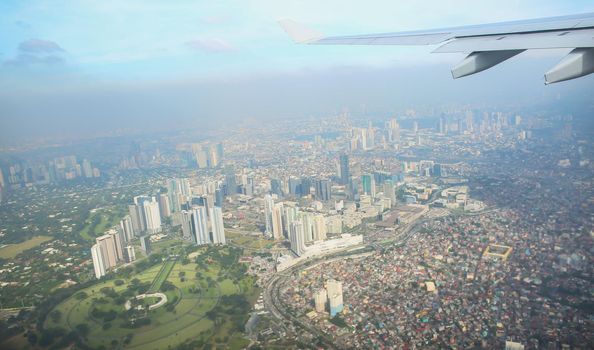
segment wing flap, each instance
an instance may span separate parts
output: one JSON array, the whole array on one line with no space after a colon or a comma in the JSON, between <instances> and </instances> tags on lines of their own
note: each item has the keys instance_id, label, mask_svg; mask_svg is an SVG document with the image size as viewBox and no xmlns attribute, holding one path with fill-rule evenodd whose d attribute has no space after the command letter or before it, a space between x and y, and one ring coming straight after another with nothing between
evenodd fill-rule
<instances>
[{"instance_id":1,"label":"wing flap","mask_svg":"<svg viewBox=\"0 0 594 350\"><path fill-rule=\"evenodd\" d=\"M488 51L516 50L525 49L573 48L580 47L594 47L594 29L583 29L581 30L548 32L542 33L499 35L456 38L442 45L433 51L436 53L446 53L465 52Z\"/></svg>"}]
</instances>

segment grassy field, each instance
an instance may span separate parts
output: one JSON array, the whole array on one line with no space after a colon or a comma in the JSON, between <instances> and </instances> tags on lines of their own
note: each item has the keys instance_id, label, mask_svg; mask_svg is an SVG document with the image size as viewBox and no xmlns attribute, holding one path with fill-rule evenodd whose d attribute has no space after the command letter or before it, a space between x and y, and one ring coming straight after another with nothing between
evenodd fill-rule
<instances>
[{"instance_id":1,"label":"grassy field","mask_svg":"<svg viewBox=\"0 0 594 350\"><path fill-rule=\"evenodd\" d=\"M162 267L158 274L155 278L148 291L148 293L151 293L159 291L163 283L168 277L171 271L176 263L176 260L170 260L166 262L165 262Z\"/></svg>"},{"instance_id":2,"label":"grassy field","mask_svg":"<svg viewBox=\"0 0 594 350\"><path fill-rule=\"evenodd\" d=\"M61 327L72 331L77 325L85 324L90 328L85 342L92 348L104 347L107 349L120 347L138 350L166 349L173 348L185 342L200 339L205 343L210 343L218 348L239 349L249 343L238 333L233 332L231 316L220 316L216 328L214 320L207 317L207 312L220 305L221 298L254 291L253 278L247 277L236 283L229 278L225 278L220 265L216 262L212 262L205 268L200 268L195 262L184 264L174 261L165 261L125 280L120 278L124 283L117 287L115 280L103 281L82 291L87 294L85 298L76 297L80 292L67 299L54 309L60 311L62 317L58 319L47 317L45 328ZM165 279L174 285L176 289L165 292L169 301L167 305L149 312L150 324L134 328L127 328L121 323L126 319L122 304L118 304L115 298L109 297L102 291L105 287L112 288L118 295L123 293L132 285L135 278L143 284L155 286L155 282L162 284ZM92 309L108 312L112 310L119 315L112 321L107 322L103 319L93 316ZM131 334L131 340L126 344L122 341ZM254 293L247 297L251 302Z\"/></svg>"},{"instance_id":3,"label":"grassy field","mask_svg":"<svg viewBox=\"0 0 594 350\"><path fill-rule=\"evenodd\" d=\"M112 207L114 208L105 208L99 209L91 213L88 219L86 220L85 225L80 232L82 238L88 241L92 241L98 236L102 235L105 231L117 224L125 214L125 210Z\"/></svg>"},{"instance_id":4,"label":"grassy field","mask_svg":"<svg viewBox=\"0 0 594 350\"><path fill-rule=\"evenodd\" d=\"M28 240L17 244L11 244L4 247L0 248L0 258L8 259L13 258L19 254L24 251L38 246L45 242L52 240L53 238L49 236L36 236Z\"/></svg>"}]
</instances>

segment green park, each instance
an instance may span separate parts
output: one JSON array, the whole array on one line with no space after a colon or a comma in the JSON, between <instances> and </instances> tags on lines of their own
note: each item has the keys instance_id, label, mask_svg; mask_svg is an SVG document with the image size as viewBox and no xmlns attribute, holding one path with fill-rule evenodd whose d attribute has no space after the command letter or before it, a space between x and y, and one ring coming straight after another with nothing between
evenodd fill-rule
<instances>
[{"instance_id":1,"label":"green park","mask_svg":"<svg viewBox=\"0 0 594 350\"><path fill-rule=\"evenodd\" d=\"M133 268L127 267L94 285L78 291L51 310L43 326L47 333L65 334L75 332L86 346L96 349L124 348L129 349L167 349L182 346L240 349L250 343L241 336L251 308L258 294L253 277L245 275L245 267L237 262L242 250L231 247L205 247L199 248L185 246L168 255L154 254ZM149 308L161 299L156 297L135 298L146 293L155 293L166 296L167 303L159 307ZM192 260L187 257L191 251Z\"/></svg>"}]
</instances>

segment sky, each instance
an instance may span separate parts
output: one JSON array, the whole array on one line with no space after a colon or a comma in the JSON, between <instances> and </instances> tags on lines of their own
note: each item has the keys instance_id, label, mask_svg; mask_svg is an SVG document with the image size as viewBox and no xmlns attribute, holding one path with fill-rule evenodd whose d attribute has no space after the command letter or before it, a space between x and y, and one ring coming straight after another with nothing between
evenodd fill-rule
<instances>
[{"instance_id":1,"label":"sky","mask_svg":"<svg viewBox=\"0 0 594 350\"><path fill-rule=\"evenodd\" d=\"M82 137L119 130L148 130L194 128L218 120L261 120L265 118L319 116L345 109L387 114L409 107L437 106L450 103L467 105L529 102L576 95L588 97L594 81L590 76L573 82L543 87L542 74L560 60L568 50L530 51L479 75L455 81L451 79L449 69L464 56L457 54L429 54L434 47L358 46L306 46L293 44L276 22L279 18L291 18L327 34L356 34L434 28L590 12L594 12L592 1L527 0L519 1L438 1L238 0L201 1L141 0L114 1L4 0L0 2L0 144L16 143L41 137Z\"/></svg>"}]
</instances>

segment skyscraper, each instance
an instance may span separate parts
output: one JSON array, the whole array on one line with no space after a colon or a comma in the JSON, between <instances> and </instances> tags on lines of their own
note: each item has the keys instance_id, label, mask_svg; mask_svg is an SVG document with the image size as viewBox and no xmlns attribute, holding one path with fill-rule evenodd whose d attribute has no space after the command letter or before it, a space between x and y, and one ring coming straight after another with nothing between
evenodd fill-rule
<instances>
[{"instance_id":1,"label":"skyscraper","mask_svg":"<svg viewBox=\"0 0 594 350\"><path fill-rule=\"evenodd\" d=\"M146 231L148 234L152 234L156 233L161 232L162 228L161 227L161 219L160 215L159 206L154 197L152 196L150 200L146 200L142 202L142 207L145 221Z\"/></svg>"},{"instance_id":2,"label":"skyscraper","mask_svg":"<svg viewBox=\"0 0 594 350\"><path fill-rule=\"evenodd\" d=\"M316 312L321 313L325 312L327 300L328 300L327 292L326 290L322 288L315 292L314 296L315 308Z\"/></svg>"},{"instance_id":3,"label":"skyscraper","mask_svg":"<svg viewBox=\"0 0 594 350\"><path fill-rule=\"evenodd\" d=\"M116 266L118 259L118 255L116 246L115 235L110 234L106 234L96 238L96 244L98 244L101 250L103 261L104 268L107 270L115 266Z\"/></svg>"},{"instance_id":4,"label":"skyscraper","mask_svg":"<svg viewBox=\"0 0 594 350\"><path fill-rule=\"evenodd\" d=\"M225 233L223 221L222 211L223 210L219 207L214 206L211 210L210 216L213 235L213 244L225 244L226 242L225 237Z\"/></svg>"},{"instance_id":5,"label":"skyscraper","mask_svg":"<svg viewBox=\"0 0 594 350\"><path fill-rule=\"evenodd\" d=\"M140 237L141 248L145 253L147 256L150 255L151 251L150 237L147 235L145 235Z\"/></svg>"},{"instance_id":6,"label":"skyscraper","mask_svg":"<svg viewBox=\"0 0 594 350\"><path fill-rule=\"evenodd\" d=\"M283 203L276 203L273 208L272 223L272 228L273 238L276 240L281 240L283 237Z\"/></svg>"},{"instance_id":7,"label":"skyscraper","mask_svg":"<svg viewBox=\"0 0 594 350\"><path fill-rule=\"evenodd\" d=\"M330 316L333 317L338 313L342 312L343 308L343 300L342 287L342 283L335 280L328 280L326 283L326 287L328 295L330 310Z\"/></svg>"},{"instance_id":8,"label":"skyscraper","mask_svg":"<svg viewBox=\"0 0 594 350\"><path fill-rule=\"evenodd\" d=\"M207 212L205 207L201 206L194 206L191 210L191 219L192 239L196 245L202 245L210 243L209 230L208 232Z\"/></svg>"},{"instance_id":9,"label":"skyscraper","mask_svg":"<svg viewBox=\"0 0 594 350\"><path fill-rule=\"evenodd\" d=\"M125 242L127 242L131 241L134 237L134 231L133 226L132 219L130 215L126 215L120 222L120 228L123 232L125 238Z\"/></svg>"},{"instance_id":10,"label":"skyscraper","mask_svg":"<svg viewBox=\"0 0 594 350\"><path fill-rule=\"evenodd\" d=\"M103 259L103 255L101 251L101 247L98 243L94 245L93 245L91 249L91 252L94 270L96 278L99 279L106 274L106 270L105 264Z\"/></svg>"},{"instance_id":11,"label":"skyscraper","mask_svg":"<svg viewBox=\"0 0 594 350\"><path fill-rule=\"evenodd\" d=\"M126 262L132 262L136 260L136 256L135 254L134 247L132 246L126 246L125 248L125 252Z\"/></svg>"},{"instance_id":12,"label":"skyscraper","mask_svg":"<svg viewBox=\"0 0 594 350\"><path fill-rule=\"evenodd\" d=\"M349 159L348 155L344 154L340 156L340 173L341 183L345 185L349 183L350 179Z\"/></svg>"},{"instance_id":13,"label":"skyscraper","mask_svg":"<svg viewBox=\"0 0 594 350\"><path fill-rule=\"evenodd\" d=\"M375 196L375 183L374 178L372 175L368 174L364 174L361 179L362 181L362 189L365 194L370 195L373 197Z\"/></svg>"},{"instance_id":14,"label":"skyscraper","mask_svg":"<svg viewBox=\"0 0 594 350\"><path fill-rule=\"evenodd\" d=\"M288 206L284 208L284 216L283 220L284 224L284 229L287 236L288 238L289 233L288 231L291 224L292 223L299 219L298 218L299 212L297 208L293 206Z\"/></svg>"},{"instance_id":15,"label":"skyscraper","mask_svg":"<svg viewBox=\"0 0 594 350\"><path fill-rule=\"evenodd\" d=\"M282 188L281 183L279 179L271 179L271 193L275 194L280 197L282 197Z\"/></svg>"},{"instance_id":16,"label":"skyscraper","mask_svg":"<svg viewBox=\"0 0 594 350\"><path fill-rule=\"evenodd\" d=\"M331 194L331 188L329 180L325 179L318 179L315 184L316 196L315 194L316 199L320 200L321 201L326 201L330 200Z\"/></svg>"},{"instance_id":17,"label":"skyscraper","mask_svg":"<svg viewBox=\"0 0 594 350\"><path fill-rule=\"evenodd\" d=\"M314 240L313 229L313 216L311 213L307 212L304 212L300 213L300 220L303 225L303 233L305 242L310 242Z\"/></svg>"},{"instance_id":18,"label":"skyscraper","mask_svg":"<svg viewBox=\"0 0 594 350\"><path fill-rule=\"evenodd\" d=\"M295 221L290 226L290 230L289 238L290 236L291 249L297 256L301 256L305 251L305 239L303 227L303 222Z\"/></svg>"},{"instance_id":19,"label":"skyscraper","mask_svg":"<svg viewBox=\"0 0 594 350\"><path fill-rule=\"evenodd\" d=\"M161 213L162 218L166 218L172 215L171 214L171 213L169 201L169 197L164 193L160 193L158 196L158 200L160 215Z\"/></svg>"},{"instance_id":20,"label":"skyscraper","mask_svg":"<svg viewBox=\"0 0 594 350\"><path fill-rule=\"evenodd\" d=\"M264 196L264 202L265 208L264 206L265 222L265 232L268 236L272 235L273 229L273 214L274 202L271 195L268 194Z\"/></svg>"},{"instance_id":21,"label":"skyscraper","mask_svg":"<svg viewBox=\"0 0 594 350\"><path fill-rule=\"evenodd\" d=\"M183 210L182 209L181 214L181 215L182 237L187 240L191 239L192 237L192 225L191 221L192 211Z\"/></svg>"},{"instance_id":22,"label":"skyscraper","mask_svg":"<svg viewBox=\"0 0 594 350\"><path fill-rule=\"evenodd\" d=\"M313 240L317 241L324 240L326 239L327 231L326 225L326 221L323 215L319 214L314 216L312 228L313 228Z\"/></svg>"},{"instance_id":23,"label":"skyscraper","mask_svg":"<svg viewBox=\"0 0 594 350\"><path fill-rule=\"evenodd\" d=\"M171 212L177 212L181 211L182 204L186 203L189 199L192 194L188 178L174 178L172 179L168 179L166 184L167 190L167 194L169 198L169 204Z\"/></svg>"}]
</instances>

